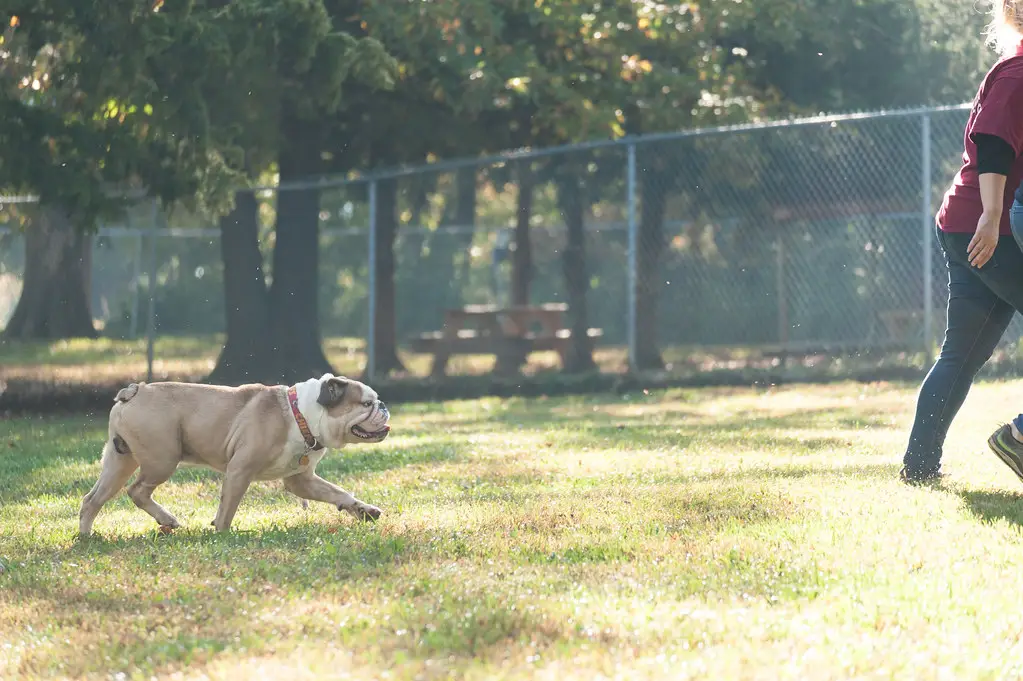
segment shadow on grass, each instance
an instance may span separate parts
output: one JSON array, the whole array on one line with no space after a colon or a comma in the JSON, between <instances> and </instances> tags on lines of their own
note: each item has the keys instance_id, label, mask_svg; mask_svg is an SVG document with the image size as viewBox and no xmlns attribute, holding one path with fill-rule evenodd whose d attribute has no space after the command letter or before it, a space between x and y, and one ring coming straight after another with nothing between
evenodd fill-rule
<instances>
[{"instance_id":1,"label":"shadow on grass","mask_svg":"<svg viewBox=\"0 0 1023 681\"><path fill-rule=\"evenodd\" d=\"M477 476L497 497L470 488L438 504L501 503L469 523L374 526L343 521L338 525L314 522L217 534L206 528L184 529L166 537L154 530L128 538L74 540L62 547L30 545L31 536L16 541L28 554L0 579L0 603L25 603L60 636L38 654L28 651L25 664L66 665L60 674L138 668L148 673L163 666L188 665L196 658L243 648L249 653L272 651L285 637L300 636L316 645L338 644L400 651L411 659L484 657L503 654L515 641L530 640L539 646L593 643L556 610L524 608L523 593L536 585L506 581L493 570L558 568L547 575L539 603L590 588L607 590L613 582L585 582L602 564L614 572L621 563L643 563L674 599L730 593L784 600L814 598L828 586L818 568L748 551L733 551L703 563L669 560L666 573L650 565L646 542L654 541L663 555L678 557L677 536L704 543L726 528L752 529L793 519L798 512L783 491L758 488L757 482L817 476L831 480L896 477L896 465L850 466L783 466L719 471L693 475L622 476L579 480L581 487L552 490L524 467L494 467ZM650 515L634 515L626 501L637 483ZM489 561L504 548L511 566L492 567ZM478 569L490 572L490 581L464 575ZM589 503L598 496L609 502L597 511ZM613 643L618 635L609 629L601 642ZM349 627L339 627L337 621L355 616Z\"/></svg>"},{"instance_id":2,"label":"shadow on grass","mask_svg":"<svg viewBox=\"0 0 1023 681\"><path fill-rule=\"evenodd\" d=\"M578 643L578 630L564 619L525 607L513 589L486 589L466 583L454 572L435 569L432 575L388 581L382 567L415 550L409 543L378 543L374 554L363 541L358 547L345 547L340 539L333 540L333 554L323 549L301 562L301 573L294 569L297 559L248 558L245 570L234 569L222 559L244 560L237 537L223 541L188 541L177 537L159 542L161 554L178 541L182 550L197 551L204 562L209 559L208 546L230 547L230 554L208 564L209 575L164 589L158 576L167 568L165 559L126 593L108 584L90 591L72 583L55 588L16 586L8 594L30 605L37 616L47 619L47 630L61 634L42 650L26 649L20 665L34 677L77 677L100 672L103 677L122 669L132 669L146 677L158 671L195 665L199 671L216 653L268 654L296 643L317 648L325 646L370 651L382 649L405 660L438 658L452 662L498 658L517 642L528 641L537 648ZM367 557L368 568L345 571L351 556ZM608 630L600 640L609 644L618 637ZM396 587L400 598L380 597ZM149 552L144 541L133 548ZM293 569L278 569L282 563Z\"/></svg>"},{"instance_id":3,"label":"shadow on grass","mask_svg":"<svg viewBox=\"0 0 1023 681\"><path fill-rule=\"evenodd\" d=\"M643 406L643 401L626 402L594 398L571 402L555 410L538 408L537 402L517 399L508 408L485 410L481 409L475 416L465 413L437 416L430 422L439 426L447 425L452 431L504 430L508 427L540 431L582 427L586 433L598 429L626 429L656 425L694 428L732 429L745 431L791 429L813 429L856 430L891 427L891 414L883 409L866 409L862 407L817 407L766 414L762 411L731 412L720 415L708 414L695 407L674 405L664 411L633 415L613 415L600 412L601 407L610 405ZM649 406L654 409L663 402L651 401Z\"/></svg>"},{"instance_id":4,"label":"shadow on grass","mask_svg":"<svg viewBox=\"0 0 1023 681\"><path fill-rule=\"evenodd\" d=\"M713 482L740 484L819 477L837 481L848 480L897 480L900 465L884 463L840 465L774 465L766 464L683 474L645 473L641 476L625 474L573 478L567 488L552 489L551 484L559 479L554 475L545 476L525 467L510 467L506 464L496 464L485 471L477 471L461 485L461 495L478 499L513 500L552 499L604 488L620 490L639 485L643 488L659 485L676 486L681 489L690 484Z\"/></svg>"},{"instance_id":5,"label":"shadow on grass","mask_svg":"<svg viewBox=\"0 0 1023 681\"><path fill-rule=\"evenodd\" d=\"M25 447L16 452L0 452L0 503L13 504L44 495L81 497L91 489L99 474L99 464L102 440L89 440L85 446L64 449L57 455L45 455L43 447ZM437 464L453 461L463 456L467 443L450 441L444 438L417 438L412 444L405 446L356 445L328 453L317 467L317 473L329 480L383 472L407 466ZM194 467L180 467L167 484L209 481L221 481L221 474L204 468Z\"/></svg>"},{"instance_id":6,"label":"shadow on grass","mask_svg":"<svg viewBox=\"0 0 1023 681\"><path fill-rule=\"evenodd\" d=\"M988 522L994 522L1003 520L1016 525L1023 526L1023 493L982 490L955 490L954 493L961 497L970 511L981 520Z\"/></svg>"},{"instance_id":7,"label":"shadow on grass","mask_svg":"<svg viewBox=\"0 0 1023 681\"><path fill-rule=\"evenodd\" d=\"M765 428L736 427L730 424L715 426L654 425L638 423L594 427L582 430L550 434L552 441L556 441L559 447L619 449L642 448L685 450L693 446L724 447L734 447L737 455L749 455L759 450L766 451L781 449L789 450L793 454L812 454L820 450L845 448L852 444L850 437L836 436L809 437L783 434L778 431Z\"/></svg>"}]
</instances>

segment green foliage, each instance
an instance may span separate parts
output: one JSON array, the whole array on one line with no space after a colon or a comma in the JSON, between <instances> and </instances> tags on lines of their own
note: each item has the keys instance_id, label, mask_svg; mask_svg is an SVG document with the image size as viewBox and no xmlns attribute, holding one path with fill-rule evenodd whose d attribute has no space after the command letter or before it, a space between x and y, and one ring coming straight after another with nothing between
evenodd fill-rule
<instances>
[{"instance_id":1,"label":"green foliage","mask_svg":"<svg viewBox=\"0 0 1023 681\"><path fill-rule=\"evenodd\" d=\"M360 118L371 138L376 127L408 136L415 157L390 161L421 160L428 152L440 155L470 154L514 146L537 146L625 134L627 118L644 119L649 128L681 127L708 118L741 118L750 101L742 96L741 63L731 59L719 42L731 16L721 3L705 3L714 11L620 1L601 4L536 0L509 0L505 2L435 3L363 3L359 18L366 33L379 39L400 61L401 85L394 94L406 106L374 107L372 98L359 102L360 108L373 108L381 114ZM389 123L391 116L407 121L402 128Z\"/></svg>"},{"instance_id":2,"label":"green foliage","mask_svg":"<svg viewBox=\"0 0 1023 681\"><path fill-rule=\"evenodd\" d=\"M982 33L987 18L976 3L950 3L939 0L798 0L758 0L755 11L734 27L728 41L748 55L748 73L752 85L761 92L770 114L834 112L954 103L968 100L976 89L979 78L995 57L984 47Z\"/></svg>"},{"instance_id":3,"label":"green foliage","mask_svg":"<svg viewBox=\"0 0 1023 681\"><path fill-rule=\"evenodd\" d=\"M0 138L7 162L0 162L0 187L38 192L44 201L61 203L88 222L111 204L107 196L111 187L142 186L166 202L186 199L220 208L236 183L274 161L280 141L276 134L280 102L287 99L300 112L328 113L338 106L345 78L373 79L376 86L387 86L392 65L378 42L337 31L322 0L241 0L227 3L215 1L147 5L127 0L91 3L49 0L16 6L1 18L12 27L3 38L10 50L0 63Z\"/></svg>"},{"instance_id":4,"label":"green foliage","mask_svg":"<svg viewBox=\"0 0 1023 681\"><path fill-rule=\"evenodd\" d=\"M145 187L167 202L189 199L197 210L222 211L234 185L273 166L283 144L279 123L282 105L306 121L332 124L330 171L396 164L524 146L538 146L820 110L831 111L964 100L972 93L977 75L991 60L978 37L985 17L972 5L925 0L762 0L757 3L713 0L681 4L524 0L458 2L360 2L353 0L196 0L188 3L18 1L0 14L5 30L0 66L0 188L39 193L45 201L64 204L86 224L111 205L106 196L113 187Z\"/></svg>"}]
</instances>

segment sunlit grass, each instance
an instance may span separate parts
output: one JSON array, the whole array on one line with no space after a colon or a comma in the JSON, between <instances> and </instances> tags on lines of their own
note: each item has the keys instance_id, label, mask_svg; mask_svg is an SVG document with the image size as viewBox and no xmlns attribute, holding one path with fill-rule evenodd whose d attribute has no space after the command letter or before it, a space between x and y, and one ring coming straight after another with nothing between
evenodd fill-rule
<instances>
[{"instance_id":1,"label":"sunlit grass","mask_svg":"<svg viewBox=\"0 0 1023 681\"><path fill-rule=\"evenodd\" d=\"M102 338L65 340L50 342L22 342L0 341L0 379L39 379L49 381L80 383L112 382L138 380L146 375L147 365L146 344L144 340L127 341ZM224 340L219 336L205 337L161 337L154 344L154 375L161 380L200 380L213 369ZM355 338L328 338L323 341L324 350L333 367L341 374L357 376L365 370L364 340ZM485 355L464 355L451 358L448 365L448 375L479 375L491 372L496 358ZM595 358L603 371L622 372L626 364L625 348L598 349ZM560 369L560 360L555 352L540 352L532 354L522 373L529 374ZM426 377L430 372L433 356L402 351L401 358L409 375Z\"/></svg>"},{"instance_id":2,"label":"sunlit grass","mask_svg":"<svg viewBox=\"0 0 1023 681\"><path fill-rule=\"evenodd\" d=\"M146 344L144 340L80 339L45 342L18 342L0 339L0 380L23 379L87 384L127 382L144 378L147 370ZM691 375L723 370L778 369L783 361L762 349L735 346L708 348L665 346L663 356L668 372L675 375ZM157 380L202 380L214 367L223 342L222 336L173 337L164 335L154 343L154 374ZM842 357L802 356L791 360L793 366L822 375L851 376L856 367L921 366L916 354L889 353L875 356ZM366 361L364 339L332 336L323 340L325 354L338 373L353 376L363 375ZM448 376L477 376L490 373L496 364L494 355L456 355L449 360L447 371ZM621 374L627 371L627 351L624 346L608 345L595 348L594 359L599 370L604 373ZM399 354L406 371L394 377L429 377L433 359L431 355L400 350ZM556 352L534 352L521 369L525 376L561 370L560 358Z\"/></svg>"},{"instance_id":3,"label":"sunlit grass","mask_svg":"<svg viewBox=\"0 0 1023 681\"><path fill-rule=\"evenodd\" d=\"M914 387L850 384L765 390L709 390L581 398L464 402L396 407L389 441L329 455L319 471L386 512L377 525L361 525L321 504L306 511L276 483L252 486L228 535L209 532L219 493L218 475L183 470L155 494L185 525L172 536L157 535L155 522L122 495L106 506L95 524L99 539L75 539L78 503L96 478L104 425L100 420L31 418L0 423L0 678L211 678L434 678L699 678L703 679L1004 678L1023 674L1023 584L1023 485L983 447L986 436L1023 396L1023 382L982 384L974 389L947 442L946 482L939 487L906 488L896 478L915 396Z\"/></svg>"}]
</instances>

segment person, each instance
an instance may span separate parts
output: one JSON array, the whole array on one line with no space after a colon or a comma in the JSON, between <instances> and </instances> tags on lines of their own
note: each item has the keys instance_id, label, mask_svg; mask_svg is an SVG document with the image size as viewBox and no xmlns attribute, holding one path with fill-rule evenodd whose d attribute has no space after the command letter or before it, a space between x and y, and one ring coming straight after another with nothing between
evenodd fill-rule
<instances>
[{"instance_id":1,"label":"person","mask_svg":"<svg viewBox=\"0 0 1023 681\"><path fill-rule=\"evenodd\" d=\"M943 444L950 425L965 400L976 375L990 357L1016 311L1023 311L1023 252L1011 233L1010 214L1014 191L1023 177L1023 0L997 0L994 7L988 35L1000 54L977 90L965 129L962 165L945 195L935 219L937 240L943 252L948 278L947 326L939 356L922 383L917 399L915 418L904 457L900 478L912 484L940 479ZM995 451L1022 479L1023 444L1016 449L1010 441L1004 450L1011 452L1008 458Z\"/></svg>"},{"instance_id":2,"label":"person","mask_svg":"<svg viewBox=\"0 0 1023 681\"><path fill-rule=\"evenodd\" d=\"M988 447L1023 481L1023 414L1019 414L1012 421L997 428L988 438ZM1018 244L1023 248L1023 183L1016 190L1010 212L1010 226L1013 235Z\"/></svg>"}]
</instances>

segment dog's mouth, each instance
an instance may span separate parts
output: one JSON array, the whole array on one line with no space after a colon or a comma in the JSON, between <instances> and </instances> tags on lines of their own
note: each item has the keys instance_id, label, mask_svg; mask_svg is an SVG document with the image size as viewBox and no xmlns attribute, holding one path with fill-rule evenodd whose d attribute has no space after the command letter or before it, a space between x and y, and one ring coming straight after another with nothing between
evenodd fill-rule
<instances>
[{"instance_id":1,"label":"dog's mouth","mask_svg":"<svg viewBox=\"0 0 1023 681\"><path fill-rule=\"evenodd\" d=\"M368 431L359 425L354 425L351 430L352 434L358 438L365 440L382 440L387 436L390 430L390 426L386 425L376 431Z\"/></svg>"}]
</instances>

